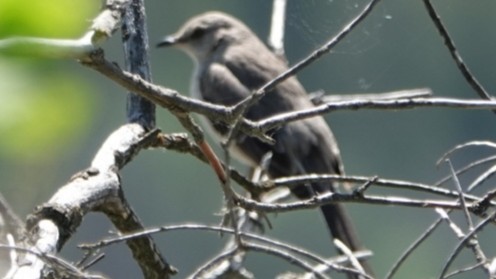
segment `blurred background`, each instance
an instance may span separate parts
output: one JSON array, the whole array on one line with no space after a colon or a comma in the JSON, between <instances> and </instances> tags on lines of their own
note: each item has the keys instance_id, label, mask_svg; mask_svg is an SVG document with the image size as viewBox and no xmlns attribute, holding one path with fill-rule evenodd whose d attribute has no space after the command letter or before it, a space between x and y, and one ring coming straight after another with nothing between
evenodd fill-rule
<instances>
[{"instance_id":1,"label":"blurred background","mask_svg":"<svg viewBox=\"0 0 496 279\"><path fill-rule=\"evenodd\" d=\"M87 167L106 136L125 122L125 91L111 81L72 60L52 60L0 56L0 190L20 216L24 217L36 206L46 201L76 172ZM477 99L478 97L461 76L427 14L421 1L386 0L377 6L371 15L329 54L297 75L308 91L323 90L330 94L371 93L425 87L431 88L436 96ZM474 140L495 140L495 114L488 111L424 108L412 110L386 111L359 110L330 113L326 116L339 142L347 174L369 176L433 183L450 173L445 164L436 167L437 158L455 145ZM210 168L187 155L147 149L123 170L122 178L125 195L147 227L188 222L218 224L222 201L221 190ZM146 2L153 81L187 94L192 64L186 55L174 49L157 49L153 47L164 35L172 33L189 17L210 10L221 10L240 18L265 41L268 34L272 1L262 0L150 0ZM494 32L496 1L441 0L434 3L465 61L488 92L496 91L496 36ZM402 252L438 216L430 209L349 204L350 209L365 245L375 253L372 262L379 278L383 277ZM28 5L12 0L1 0L0 5L0 38L16 35L23 35L59 38L76 38L85 32L99 9L98 1L34 0ZM367 0L308 0L288 2L285 48L290 65L295 63L335 34L362 9ZM182 231L154 236L164 256L181 271L176 278L183 278L222 248L223 238L206 232ZM266 233L328 257L334 254L320 215L315 210L270 215L274 228ZM444 224L407 261L396 278L435 278L458 240ZM112 226L101 214L89 214L61 254L71 260L78 260L83 253L76 247L80 243L98 240L114 233ZM142 278L125 244L103 250L107 256L92 269L114 278ZM299 271L280 260L263 254L249 253L246 267L259 278L271 278L287 269ZM457 168L496 152L488 148L473 146L455 154L453 163ZM177 121L166 111L158 108L158 126L165 132L184 132ZM123 66L120 34L116 34L104 47L108 58ZM496 250L489 245L494 228L488 227L480 237L488 257L493 257ZM420 196L419 194L372 187L371 194ZM465 251L456 263L458 267L473 264L473 254ZM485 169L480 168L461 178L462 184L467 185ZM457 278L486 278L482 272L471 272ZM495 182L489 180L478 193L486 192ZM455 215L455 219L464 227L465 221ZM445 186L453 189L452 182Z\"/></svg>"}]
</instances>

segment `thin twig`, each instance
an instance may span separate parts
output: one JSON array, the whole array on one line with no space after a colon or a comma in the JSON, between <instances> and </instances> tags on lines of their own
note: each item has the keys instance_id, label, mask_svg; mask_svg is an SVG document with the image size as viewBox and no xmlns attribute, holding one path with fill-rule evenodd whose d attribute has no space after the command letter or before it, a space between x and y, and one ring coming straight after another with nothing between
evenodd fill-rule
<instances>
[{"instance_id":1,"label":"thin twig","mask_svg":"<svg viewBox=\"0 0 496 279\"><path fill-rule=\"evenodd\" d=\"M193 141L189 140L187 134L183 133L175 133L173 134L162 134L158 135L157 141L153 145L153 147L160 147L179 152L184 153L188 153L192 155L201 161L208 164L209 162L202 151ZM266 189L259 187L244 176L239 171L232 167L230 167L228 172L224 173L227 175L228 173L232 179L247 191L256 194L260 194L266 191ZM222 165L221 169L227 169L225 163L220 162Z\"/></svg>"},{"instance_id":2,"label":"thin twig","mask_svg":"<svg viewBox=\"0 0 496 279\"><path fill-rule=\"evenodd\" d=\"M437 160L436 165L439 165L443 162L456 151L459 151L465 148L474 146L477 147L481 146L486 147L493 148L491 149L496 149L496 143L491 141L471 141L461 144L457 145L446 152Z\"/></svg>"},{"instance_id":3,"label":"thin twig","mask_svg":"<svg viewBox=\"0 0 496 279\"><path fill-rule=\"evenodd\" d=\"M411 109L425 107L463 108L468 109L496 110L496 101L472 100L464 100L448 98L420 98L416 99L377 100L356 100L344 101L319 105L312 108L278 114L253 123L254 127L250 131L257 131L257 134L262 134L270 130L281 126L288 123L340 110L377 109L386 110Z\"/></svg>"},{"instance_id":4,"label":"thin twig","mask_svg":"<svg viewBox=\"0 0 496 279\"><path fill-rule=\"evenodd\" d=\"M462 210L465 216L469 229L470 230L474 229L473 228L473 224L472 219L468 210L467 204L464 195L464 193L458 178L455 172L450 160L448 158L446 161L449 167L452 177L454 183L456 188L459 193L459 197L458 197L463 210Z\"/></svg>"},{"instance_id":5,"label":"thin twig","mask_svg":"<svg viewBox=\"0 0 496 279\"><path fill-rule=\"evenodd\" d=\"M399 180L386 179L362 176L346 176L330 174L309 174L305 175L278 178L273 180L261 182L260 188L261 187L268 189L281 186L286 186L291 187L294 185L298 185L302 183L314 183L326 181L332 181L363 184L372 181L374 186L389 187L424 192L449 197L458 197L458 193L459 192L426 184ZM466 199L472 201L480 201L480 197L468 194L464 194Z\"/></svg>"},{"instance_id":6,"label":"thin twig","mask_svg":"<svg viewBox=\"0 0 496 279\"><path fill-rule=\"evenodd\" d=\"M496 109L496 101L464 100L449 98L416 98L414 99L386 100L369 100L371 99L359 100L345 101L320 105L308 110L292 112L288 114L280 114L256 123L243 118L240 129L248 135L256 137L265 142L273 143L273 140L264 133L272 127L277 127L289 122L311 117L325 113L341 110L374 109L389 110L411 109L425 107L434 107L463 109ZM204 115L210 119L224 122L230 125L236 121L236 114L233 112L236 107L226 107L202 101L184 96L174 90L157 86L144 80L121 69L112 62L105 60L101 51L96 51L91 54L89 58L82 60L82 64L96 70L127 89L134 92L171 111L182 112L194 112Z\"/></svg>"},{"instance_id":7,"label":"thin twig","mask_svg":"<svg viewBox=\"0 0 496 279\"><path fill-rule=\"evenodd\" d=\"M225 163L228 166L225 171L226 173L226 177L225 181L221 185L223 190L225 202L226 202L227 212L223 219L222 223L228 223L225 221L230 220L231 224L234 229L234 237L236 242L240 247L242 244L238 223L238 219L237 215L235 211L236 203L235 199L236 195L234 191L231 186L230 173L230 163L231 157L230 152L228 146L223 146Z\"/></svg>"},{"instance_id":8,"label":"thin twig","mask_svg":"<svg viewBox=\"0 0 496 279\"><path fill-rule=\"evenodd\" d=\"M361 197L353 194L329 193L325 193L314 197L310 199L292 202L273 204L269 204L245 198L238 195L237 199L240 206L248 210L254 210L268 212L283 212L294 211L304 209L311 209L319 207L326 204L337 203L357 203L381 205L391 205L412 207L425 208L434 208L439 207L449 209L460 209L460 202L439 200L419 199L413 199L401 197L396 197L390 196L386 197L380 196L365 195ZM477 203L472 203L468 205L471 210Z\"/></svg>"},{"instance_id":9,"label":"thin twig","mask_svg":"<svg viewBox=\"0 0 496 279\"><path fill-rule=\"evenodd\" d=\"M226 251L208 260L209 261L195 271L192 275L187 278L189 278L193 279L202 278L201 274L206 272L210 269L222 262L232 257L237 253L237 249L233 249Z\"/></svg>"},{"instance_id":10,"label":"thin twig","mask_svg":"<svg viewBox=\"0 0 496 279\"><path fill-rule=\"evenodd\" d=\"M444 278L445 279L459 275L465 272L471 271L476 269L482 267L485 263L480 262L470 266L463 268L457 270L452 272L452 273L447 274Z\"/></svg>"},{"instance_id":11,"label":"thin twig","mask_svg":"<svg viewBox=\"0 0 496 279\"><path fill-rule=\"evenodd\" d=\"M54 272L60 275L71 276L65 278L74 278L76 279L80 278L91 279L104 279L104 277L97 275L92 275L83 271L72 264L66 261L61 258L51 255L27 248L15 246L0 244L0 249L4 249L13 250L29 255L36 257L46 264L53 268ZM17 276L19 274L11 274ZM7 278L12 278L10 277L4 277Z\"/></svg>"},{"instance_id":12,"label":"thin twig","mask_svg":"<svg viewBox=\"0 0 496 279\"><path fill-rule=\"evenodd\" d=\"M447 30L441 20L439 16L430 2L430 0L422 0L427 10L430 17L444 41L444 42L450 53L458 68L461 72L463 76L469 84L476 92L482 99L489 100L494 99L487 92L471 72L466 64L465 64Z\"/></svg>"},{"instance_id":13,"label":"thin twig","mask_svg":"<svg viewBox=\"0 0 496 279\"><path fill-rule=\"evenodd\" d=\"M316 278L325 279L330 279L326 275L314 269L314 267L306 262L291 254L287 253L283 250L278 249L275 247L268 246L256 244L251 242L244 243L244 248L254 251L261 252L266 254L273 255L284 260L293 265L302 268L302 269L312 273Z\"/></svg>"},{"instance_id":14,"label":"thin twig","mask_svg":"<svg viewBox=\"0 0 496 279\"><path fill-rule=\"evenodd\" d=\"M447 216L452 210L443 211L445 209L436 208L436 210L441 216L428 227L425 232L420 235L402 254L393 265L386 275L385 279L391 279L396 273L400 267L413 252L423 241L427 239L442 222L444 220L448 221ZM474 211L480 214L486 210L488 205L492 200L492 196L488 196L488 199L482 198L480 202L476 205ZM457 236L462 234L462 232L458 232L454 229ZM468 194L465 194L466 199Z\"/></svg>"},{"instance_id":15,"label":"thin twig","mask_svg":"<svg viewBox=\"0 0 496 279\"><path fill-rule=\"evenodd\" d=\"M487 163L493 163L496 159L496 155L492 156L490 156L470 163L457 170L456 170L455 174L459 176L476 167ZM446 183L450 178L451 180L451 175L444 177L435 183L434 184L434 185L439 186ZM470 189L470 187L467 188Z\"/></svg>"},{"instance_id":16,"label":"thin twig","mask_svg":"<svg viewBox=\"0 0 496 279\"><path fill-rule=\"evenodd\" d=\"M210 226L198 224L181 224L183 225L164 226L155 228L151 228L141 231L121 236L104 239L92 244L83 244L78 247L87 250L94 250L126 241L146 235L169 231L182 230L200 230L225 233L234 234L234 230L231 228L216 226ZM302 248L275 240L268 237L246 232L240 232L240 235L244 238L263 243L268 246L276 247L284 250L290 253L298 255L309 259L339 272L354 272L354 270L346 267L337 265L336 263L344 263L348 261L342 257L339 257L334 260L326 260ZM371 254L362 251L358 251L353 254L355 258L361 258L369 256ZM361 275L365 274L357 273Z\"/></svg>"},{"instance_id":17,"label":"thin twig","mask_svg":"<svg viewBox=\"0 0 496 279\"><path fill-rule=\"evenodd\" d=\"M410 244L407 248L400 256L392 266L390 270L388 272L385 277L385 279L390 279L394 276L401 266L406 260L420 245L425 240L430 236L443 220L442 218L439 218L426 229L415 241Z\"/></svg>"},{"instance_id":18,"label":"thin twig","mask_svg":"<svg viewBox=\"0 0 496 279\"><path fill-rule=\"evenodd\" d=\"M493 166L477 177L467 188L467 190L471 190L478 186L487 180L491 177L496 173L496 165L493 165Z\"/></svg>"},{"instance_id":19,"label":"thin twig","mask_svg":"<svg viewBox=\"0 0 496 279\"><path fill-rule=\"evenodd\" d=\"M475 226L473 230L466 234L464 238L457 244L453 251L448 258L443 268L439 277L440 278L445 278L446 273L454 260L460 252L462 248L466 246L467 242L471 240L473 236L481 230L492 221L496 216L496 211L489 216L483 220L476 226Z\"/></svg>"},{"instance_id":20,"label":"thin twig","mask_svg":"<svg viewBox=\"0 0 496 279\"><path fill-rule=\"evenodd\" d=\"M364 275L366 274L364 269L356 257L354 257L353 252L350 248L345 245L342 241L336 238L333 241L334 244L341 253L342 254L348 258L351 266L355 268L358 272L358 273L362 273ZM362 279L364 278L362 277L356 277Z\"/></svg>"},{"instance_id":21,"label":"thin twig","mask_svg":"<svg viewBox=\"0 0 496 279\"><path fill-rule=\"evenodd\" d=\"M4 228L1 229L6 231L0 232L0 235L11 233L17 241L25 234L24 227L24 223L14 211L9 204L2 194L0 192L0 218L2 218Z\"/></svg>"},{"instance_id":22,"label":"thin twig","mask_svg":"<svg viewBox=\"0 0 496 279\"><path fill-rule=\"evenodd\" d=\"M317 60L322 56L326 54L341 41L361 22L370 14L373 9L381 0L373 0L368 3L358 15L342 28L338 34L332 38L322 46L313 52L308 56L294 65L286 71L267 83L259 89L258 89L254 95L254 101L246 101L251 104L254 103L261 98L278 84L283 81L289 77L294 75L309 65Z\"/></svg>"},{"instance_id":23,"label":"thin twig","mask_svg":"<svg viewBox=\"0 0 496 279\"><path fill-rule=\"evenodd\" d=\"M437 213L440 215L441 219L447 223L452 231L453 231L457 238L463 238L465 234L461 228L455 223L453 222L449 216L448 211L445 210L441 208L436 208L435 211Z\"/></svg>"},{"instance_id":24,"label":"thin twig","mask_svg":"<svg viewBox=\"0 0 496 279\"><path fill-rule=\"evenodd\" d=\"M316 50L304 59L300 61L261 87L248 97L236 105L233 109L235 117L235 121L227 136L226 146L229 146L232 141L237 135L241 126L243 117L246 111L272 89L278 84L282 82L291 76L293 76L306 67L317 60L322 56L327 53L344 38L349 34L351 30L355 27L368 16L375 6L381 0L371 0L358 15L342 28L340 32L321 47Z\"/></svg>"},{"instance_id":25,"label":"thin twig","mask_svg":"<svg viewBox=\"0 0 496 279\"><path fill-rule=\"evenodd\" d=\"M493 190L488 191L477 204L475 207L474 213L485 217L486 216L485 213L489 207L492 201L496 196L496 189L491 189Z\"/></svg>"}]
</instances>

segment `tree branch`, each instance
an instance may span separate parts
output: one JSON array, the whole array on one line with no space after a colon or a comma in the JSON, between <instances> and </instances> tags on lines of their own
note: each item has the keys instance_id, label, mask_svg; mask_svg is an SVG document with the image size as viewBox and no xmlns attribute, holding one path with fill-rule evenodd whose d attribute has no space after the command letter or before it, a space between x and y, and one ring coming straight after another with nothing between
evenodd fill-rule
<instances>
[{"instance_id":1,"label":"tree branch","mask_svg":"<svg viewBox=\"0 0 496 279\"><path fill-rule=\"evenodd\" d=\"M122 27L122 38L124 49L126 69L130 72L138 75L145 80L151 81L151 75L148 54L149 49L147 28L145 19L146 17L144 4L144 0L131 0L132 4L126 10ZM127 102L127 114L128 122L133 123L139 123L148 130L155 127L155 105L148 100L129 91Z\"/></svg>"},{"instance_id":2,"label":"tree branch","mask_svg":"<svg viewBox=\"0 0 496 279\"><path fill-rule=\"evenodd\" d=\"M118 171L128 163L142 148L149 144L156 133L146 135L144 129L136 124L129 124L121 127L109 136L95 156L90 168L77 174L65 185L60 188L47 203L37 207L34 213L29 216L27 224L28 231L34 244L31 249L43 254L54 255L72 235L80 224L84 215L91 211L99 211L108 215L116 227L124 232L143 228L137 217L127 203L120 187L120 182ZM142 268L146 278L168 278L177 271L165 261L156 249L151 238L146 237L127 242ZM41 270L45 267L45 263L37 257L32 257L20 267L12 278L26 279L31 278L39 278Z\"/></svg>"},{"instance_id":3,"label":"tree branch","mask_svg":"<svg viewBox=\"0 0 496 279\"><path fill-rule=\"evenodd\" d=\"M466 64L465 64L448 32L434 8L430 2L430 0L422 0L427 10L430 17L442 38L444 39L444 42L452 58L465 79L474 90L482 99L489 100L493 100L492 96L487 92L471 72Z\"/></svg>"}]
</instances>

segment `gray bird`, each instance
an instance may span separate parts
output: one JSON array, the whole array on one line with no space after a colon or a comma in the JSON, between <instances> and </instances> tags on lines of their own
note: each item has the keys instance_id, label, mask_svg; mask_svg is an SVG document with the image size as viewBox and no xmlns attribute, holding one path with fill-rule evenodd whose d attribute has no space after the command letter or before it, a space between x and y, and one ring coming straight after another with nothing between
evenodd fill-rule
<instances>
[{"instance_id":1,"label":"gray bird","mask_svg":"<svg viewBox=\"0 0 496 279\"><path fill-rule=\"evenodd\" d=\"M287 69L286 63L269 50L264 44L245 24L229 15L219 12L208 12L194 17L187 21L175 34L166 37L156 46L161 47L173 45L186 52L195 62L194 70L191 81L191 95L211 103L229 106L236 104L247 97L254 91ZM273 131L271 135L275 141L274 145L267 144L253 137L242 135L236 138L235 157L251 166L257 166L261 161L263 156L270 152L272 156L267 169L268 174L273 178L312 173L325 174L343 174L343 168L336 140L328 125L322 117L318 116L290 123ZM295 77L291 77L278 85L247 111L244 117L254 121L266 118L279 113L310 108L314 106L303 87ZM357 237L351 221L342 204L335 203L322 206L321 210L333 237L341 240L352 250L358 250L362 247ZM292 193L301 199L306 199L318 194L334 190L333 185L327 181L322 183L306 184L291 188ZM217 137L225 136L229 128L224 123L208 121L208 129ZM361 262L367 272L371 271L366 262Z\"/></svg>"}]
</instances>

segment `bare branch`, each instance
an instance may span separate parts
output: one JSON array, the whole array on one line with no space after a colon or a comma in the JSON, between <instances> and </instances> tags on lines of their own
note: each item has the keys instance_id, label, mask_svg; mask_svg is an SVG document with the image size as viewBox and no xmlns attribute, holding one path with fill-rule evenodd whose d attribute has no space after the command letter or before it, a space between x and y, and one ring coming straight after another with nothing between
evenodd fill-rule
<instances>
[{"instance_id":1,"label":"bare branch","mask_svg":"<svg viewBox=\"0 0 496 279\"><path fill-rule=\"evenodd\" d=\"M449 212L441 208L436 208L435 210L440 216L440 218L448 224L450 228L458 238L463 238L464 234L465 235L462 230L457 224L453 222L449 216Z\"/></svg>"},{"instance_id":2,"label":"bare branch","mask_svg":"<svg viewBox=\"0 0 496 279\"><path fill-rule=\"evenodd\" d=\"M407 248L400 256L396 261L388 272L385 277L385 279L390 279L394 276L401 266L406 260L423 242L425 240L429 237L444 219L443 218L439 218L424 231L414 242L410 244Z\"/></svg>"},{"instance_id":3,"label":"bare branch","mask_svg":"<svg viewBox=\"0 0 496 279\"><path fill-rule=\"evenodd\" d=\"M467 234L465 236L456 246L452 253L451 254L448 258L443 268L439 277L441 278L445 278L447 272L452 263L462 249L462 248L466 246L468 241L473 238L473 236L481 230L487 225L491 222L493 221L496 216L496 212L492 212L488 217L483 220L476 226Z\"/></svg>"},{"instance_id":4,"label":"bare branch","mask_svg":"<svg viewBox=\"0 0 496 279\"><path fill-rule=\"evenodd\" d=\"M403 206L425 208L434 208L439 207L449 209L460 209L460 203L451 201L422 199L413 199L402 197L398 197L390 196L386 197L369 195L359 196L359 195L335 193L329 193L325 194L319 195L310 199L292 202L274 204L264 203L238 196L236 198L238 205L248 210L254 210L266 212L285 212L306 209L311 209L319 207L325 204L336 203L347 203L351 202L356 203ZM471 203L467 205L472 211L475 207L476 203Z\"/></svg>"},{"instance_id":5,"label":"bare branch","mask_svg":"<svg viewBox=\"0 0 496 279\"><path fill-rule=\"evenodd\" d=\"M428 238L441 223L443 221L447 221L449 225L458 237L463 237L463 234L459 228L452 223L448 216L448 215L451 210L445 211L440 208L436 208L436 212L442 216L435 221L427 228L425 232L420 235L403 253L393 265L390 270L387 274L385 278L390 279L395 275L399 268L404 262L422 242ZM473 210L475 214L481 215L486 212L487 208L492 201L492 199L496 193L496 191L491 192L493 193L489 193L478 202L475 205ZM464 194L465 198L468 199L467 194Z\"/></svg>"},{"instance_id":6,"label":"bare branch","mask_svg":"<svg viewBox=\"0 0 496 279\"><path fill-rule=\"evenodd\" d=\"M317 60L322 56L326 54L344 38L361 22L370 14L373 9L380 1L378 0L371 0L355 18L351 20L348 24L344 26L338 34L332 38L322 46L313 52L307 57L297 63L286 71L275 78L266 84L256 91L256 93L252 95L251 100L246 100L249 106L254 103L261 98L269 91L273 88L278 84L286 79L291 76L293 76L304 68Z\"/></svg>"},{"instance_id":7,"label":"bare branch","mask_svg":"<svg viewBox=\"0 0 496 279\"><path fill-rule=\"evenodd\" d=\"M270 30L269 34L268 43L269 47L273 50L273 52L281 58L285 58L284 51L284 40L286 12L286 0L273 0L272 14Z\"/></svg>"},{"instance_id":8,"label":"bare branch","mask_svg":"<svg viewBox=\"0 0 496 279\"><path fill-rule=\"evenodd\" d=\"M481 267L486 263L476 263L476 264L463 268L457 270L449 274L448 274L444 277L445 279L459 275L465 272L471 271Z\"/></svg>"},{"instance_id":9,"label":"bare branch","mask_svg":"<svg viewBox=\"0 0 496 279\"><path fill-rule=\"evenodd\" d=\"M20 239L22 235L25 234L23 221L17 215L10 206L2 194L0 192L0 235L2 239L8 234L12 234L16 239Z\"/></svg>"},{"instance_id":10,"label":"bare branch","mask_svg":"<svg viewBox=\"0 0 496 279\"><path fill-rule=\"evenodd\" d=\"M493 155L470 163L463 167L457 170L456 173L458 175L464 174L466 172L478 166L489 163L494 163L495 160L496 162L496 155ZM434 185L438 186L446 183L451 177L452 176L446 176L440 180L435 183ZM471 189L474 188L469 186L468 189ZM471 185L472 185L476 184L475 183L474 181Z\"/></svg>"},{"instance_id":11,"label":"bare branch","mask_svg":"<svg viewBox=\"0 0 496 279\"><path fill-rule=\"evenodd\" d=\"M333 241L334 244L342 254L348 258L351 265L353 267L358 271L357 273L365 275L366 273L364 269L358 260L353 254L353 251L348 247L340 240L336 238ZM360 276L362 277L358 277L358 278L363 279L364 277ZM370 278L370 275L366 277Z\"/></svg>"},{"instance_id":12,"label":"bare branch","mask_svg":"<svg viewBox=\"0 0 496 279\"><path fill-rule=\"evenodd\" d=\"M222 273L218 273L219 270L213 268L220 266L224 262L228 261L229 259L234 257L238 253L238 249L234 248L227 251L225 251L218 255L208 260L209 261L199 268L190 276L188 278L192 279L201 278L224 278L224 276L229 276L225 278L241 279L242 278L253 278L251 277L247 277L242 274L231 274L227 275L225 270L222 270ZM202 275L205 274L205 276Z\"/></svg>"},{"instance_id":13,"label":"bare branch","mask_svg":"<svg viewBox=\"0 0 496 279\"><path fill-rule=\"evenodd\" d=\"M410 109L424 107L438 107L455 108L491 110L496 109L496 101L465 100L446 98L420 98L418 99L377 100L354 100L323 104L310 109L296 111L278 114L274 116L252 123L255 127L250 129L250 131L257 131L257 134L261 134L267 131L281 126L290 122L296 121L340 110L376 109L387 110Z\"/></svg>"},{"instance_id":14,"label":"bare branch","mask_svg":"<svg viewBox=\"0 0 496 279\"><path fill-rule=\"evenodd\" d=\"M91 28L95 33L94 37L92 39L93 43L99 44L105 41L110 38L115 31L119 28L122 21L125 15L127 8L130 4L132 0L105 0L105 7L100 13L93 21Z\"/></svg>"},{"instance_id":15,"label":"bare branch","mask_svg":"<svg viewBox=\"0 0 496 279\"><path fill-rule=\"evenodd\" d=\"M464 100L447 98L416 98L412 99L379 100L361 99L322 104L311 109L279 114L269 118L256 122L252 122L243 118L240 129L249 135L257 137L266 142L274 142L271 138L267 137L265 133L269 130L283 125L289 122L311 117L339 110L380 109L391 110L408 109L427 107L463 108L468 109L496 109L496 101ZM236 120L235 107L226 107L205 102L196 99L185 97L174 90L161 87L145 81L137 76L123 71L114 64L104 59L101 51L97 52L93 52L87 59L82 60L83 65L90 67L101 73L126 88L175 113L195 112L206 116L211 119L219 120L232 125Z\"/></svg>"},{"instance_id":16,"label":"bare branch","mask_svg":"<svg viewBox=\"0 0 496 279\"><path fill-rule=\"evenodd\" d=\"M286 253L282 250L280 250L275 247L260 245L251 242L249 243L245 243L244 246L247 249L272 255L287 261L287 262L304 270L313 274L316 278L325 279L329 278L322 273L314 269L311 265L304 261L298 258L293 255Z\"/></svg>"},{"instance_id":17,"label":"bare branch","mask_svg":"<svg viewBox=\"0 0 496 279\"><path fill-rule=\"evenodd\" d=\"M129 0L133 3L126 10L122 27L122 38L124 49L126 69L130 72L138 75L147 81L151 81L150 64L149 66L148 49L149 49L147 28L145 19L146 19L144 0ZM140 96L130 92L127 99L127 114L128 122L133 123L139 123L148 130L155 127L155 105L148 100Z\"/></svg>"},{"instance_id":18,"label":"bare branch","mask_svg":"<svg viewBox=\"0 0 496 279\"><path fill-rule=\"evenodd\" d=\"M458 193L459 192L443 188L435 187L430 185L419 183L399 180L385 179L373 177L357 176L347 176L323 174L307 174L309 175L304 175L280 178L262 182L260 187L269 188L283 186L287 186L289 187L303 183L314 183L324 181L332 181L364 184L372 181L372 184L377 186L397 188L423 192L449 197L458 197ZM469 194L465 194L465 199L472 201L479 201L481 197L474 196Z\"/></svg>"},{"instance_id":19,"label":"bare branch","mask_svg":"<svg viewBox=\"0 0 496 279\"><path fill-rule=\"evenodd\" d=\"M489 141L472 141L457 145L446 152L440 157L436 163L436 165L438 165L442 162L444 161L455 152L465 148L467 147L478 146L482 146L492 148L496 150L496 143Z\"/></svg>"},{"instance_id":20,"label":"bare branch","mask_svg":"<svg viewBox=\"0 0 496 279\"><path fill-rule=\"evenodd\" d=\"M378 0L371 0L371 2L365 6L361 13L345 26L342 29L338 34L321 47L313 52L306 58L302 60L261 87L247 98L236 105L235 106L232 111L234 112L235 118L234 124L229 131L225 145L228 148L238 133L238 131L243 123L243 117L246 111L279 83L294 75L301 70L315 61L322 56L327 53L348 34L356 26L372 11L374 6L380 1Z\"/></svg>"},{"instance_id":21,"label":"bare branch","mask_svg":"<svg viewBox=\"0 0 496 279\"><path fill-rule=\"evenodd\" d=\"M31 260L38 259L40 263L45 264L49 266L62 277L63 276L67 276L64 278L85 279L104 279L104 277L99 275L95 275L83 272L79 268L68 262L67 262L60 258L39 251L10 245L6 245L0 244L0 249L5 250L15 251L28 255L25 257ZM20 278L38 278L39 274L32 274L28 273L29 269L19 269L19 267L14 264L7 274L3 279ZM49 225L48 223L45 225ZM21 274L21 272L25 272Z\"/></svg>"},{"instance_id":22,"label":"bare branch","mask_svg":"<svg viewBox=\"0 0 496 279\"><path fill-rule=\"evenodd\" d=\"M60 249L80 224L84 215L91 211L101 211L107 214L117 228L123 232L144 228L127 203L121 190L119 177L117 172L137 154L139 150L148 144L150 140L150 135L146 135L144 129L136 124L127 124L110 135L97 153L89 169L77 174L65 185L58 190L47 203L36 208L35 212L28 218L27 226L35 245L31 248L44 254L53 254ZM165 262L156 249L151 238L146 237L127 242L143 270L146 278L167 278L171 274L175 273L175 269ZM22 265L12 278L39 278L40 272L44 267L43 262L36 258Z\"/></svg>"},{"instance_id":23,"label":"bare branch","mask_svg":"<svg viewBox=\"0 0 496 279\"><path fill-rule=\"evenodd\" d=\"M229 239L224 246L221 253L213 258L208 260L211 263L205 265L196 271L195 274L203 274L202 278L237 278L250 279L255 277L250 272L243 267L246 251L242 246L242 242L240 241L241 233L247 233L252 234L263 233L263 228L259 219L259 215L254 212L249 212L238 207L235 211L237 214L239 228L237 233L231 234ZM219 256L223 260L216 260ZM197 278L194 276L190 276L190 278Z\"/></svg>"},{"instance_id":24,"label":"bare branch","mask_svg":"<svg viewBox=\"0 0 496 279\"><path fill-rule=\"evenodd\" d=\"M272 246L287 251L287 253L298 255L298 257L304 257L328 268L341 272L357 272L352 269L338 265L349 261L346 257L341 256L327 260L325 260L318 256L301 248L259 235L242 231L240 234L243 238L262 243L265 245ZM230 228L210 226L198 224L181 224L183 225L165 226L156 228L152 228L122 236L105 239L93 244L85 244L80 246L81 248L94 250L126 241L145 235L177 230L203 230L207 231L234 234L234 230ZM358 251L353 253L353 256L359 259L370 256L370 252L366 251ZM243 250L248 248L243 246Z\"/></svg>"},{"instance_id":25,"label":"bare branch","mask_svg":"<svg viewBox=\"0 0 496 279\"><path fill-rule=\"evenodd\" d=\"M462 208L464 215L468 225L469 231L472 231L474 227L473 222L471 217L464 197L464 193L461 185L452 165L450 160L448 158L447 162L450 168L453 177L453 181L456 187L459 192L459 198ZM473 251L478 262L485 262L487 259L483 252L481 248L476 234L474 234L471 239L468 245Z\"/></svg>"},{"instance_id":26,"label":"bare branch","mask_svg":"<svg viewBox=\"0 0 496 279\"><path fill-rule=\"evenodd\" d=\"M473 224L472 219L468 210L465 199L463 190L458 178L456 175L453 167L450 160L449 159L446 161L450 169L452 176L453 181L457 190L459 193L459 197L460 203L462 207L464 215L470 230L474 229L473 228Z\"/></svg>"},{"instance_id":27,"label":"bare branch","mask_svg":"<svg viewBox=\"0 0 496 279\"><path fill-rule=\"evenodd\" d=\"M309 94L312 101L315 105L319 105L328 103L357 100L369 100L373 101L384 100L409 99L417 98L430 97L433 95L431 88L418 88L416 89L410 89L398 90L387 92L380 93L350 94L340 94L332 93L326 94L323 90L315 92Z\"/></svg>"},{"instance_id":28,"label":"bare branch","mask_svg":"<svg viewBox=\"0 0 496 279\"><path fill-rule=\"evenodd\" d=\"M496 165L493 165L493 166L477 177L467 188L467 190L471 190L478 186L489 179L491 177L495 174L496 174Z\"/></svg>"},{"instance_id":29,"label":"bare branch","mask_svg":"<svg viewBox=\"0 0 496 279\"><path fill-rule=\"evenodd\" d=\"M435 25L441 36L444 40L444 42L457 66L461 72L463 76L469 84L476 92L482 99L489 100L493 100L492 96L487 93L487 92L471 72L468 67L464 62L461 57L455 45L448 32L434 8L430 2L430 0L422 0L425 6L431 19Z\"/></svg>"}]
</instances>

